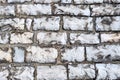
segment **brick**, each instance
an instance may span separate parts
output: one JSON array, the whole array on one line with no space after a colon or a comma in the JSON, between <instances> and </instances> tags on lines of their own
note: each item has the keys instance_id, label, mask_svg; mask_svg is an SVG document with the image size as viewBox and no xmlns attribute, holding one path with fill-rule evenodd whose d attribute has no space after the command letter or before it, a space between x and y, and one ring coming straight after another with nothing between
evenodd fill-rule
<instances>
[{"instance_id":1,"label":"brick","mask_svg":"<svg viewBox=\"0 0 120 80\"><path fill-rule=\"evenodd\" d=\"M38 66L37 69L37 79L40 80L67 80L67 76L66 69L64 66L60 65L56 65L54 66L49 66L51 67L47 66Z\"/></svg>"},{"instance_id":2,"label":"brick","mask_svg":"<svg viewBox=\"0 0 120 80\"><path fill-rule=\"evenodd\" d=\"M120 21L120 17L118 16L116 17L100 17L96 18L96 30L99 31L119 31L120 29L120 23L119 25Z\"/></svg>"},{"instance_id":3,"label":"brick","mask_svg":"<svg viewBox=\"0 0 120 80\"><path fill-rule=\"evenodd\" d=\"M109 3L120 3L120 0L104 0L104 2Z\"/></svg>"},{"instance_id":4,"label":"brick","mask_svg":"<svg viewBox=\"0 0 120 80\"><path fill-rule=\"evenodd\" d=\"M25 24L28 31L31 31L32 25L32 19L28 18L27 20L26 18L26 24Z\"/></svg>"},{"instance_id":5,"label":"brick","mask_svg":"<svg viewBox=\"0 0 120 80\"><path fill-rule=\"evenodd\" d=\"M11 56L12 52L12 49L10 48L0 48L0 62L12 62L12 54Z\"/></svg>"},{"instance_id":6,"label":"brick","mask_svg":"<svg viewBox=\"0 0 120 80\"><path fill-rule=\"evenodd\" d=\"M37 34L37 39L40 45L41 44L49 45L52 44L60 44L65 45L67 41L67 34L63 32L64 33L58 32L41 32Z\"/></svg>"},{"instance_id":7,"label":"brick","mask_svg":"<svg viewBox=\"0 0 120 80\"><path fill-rule=\"evenodd\" d=\"M89 17L63 17L64 25L64 29L69 30L87 30L85 29L89 30L93 30L93 19Z\"/></svg>"},{"instance_id":8,"label":"brick","mask_svg":"<svg viewBox=\"0 0 120 80\"><path fill-rule=\"evenodd\" d=\"M99 37L98 39L99 34L97 33L71 33L70 36L70 41L73 45L74 43L87 44L98 44L99 42Z\"/></svg>"},{"instance_id":9,"label":"brick","mask_svg":"<svg viewBox=\"0 0 120 80\"><path fill-rule=\"evenodd\" d=\"M46 63L54 63L55 62L58 55L58 53L56 49L54 48L41 48L38 46L31 46L27 48L26 49L27 53L26 54L26 61L29 62L33 62Z\"/></svg>"},{"instance_id":10,"label":"brick","mask_svg":"<svg viewBox=\"0 0 120 80\"><path fill-rule=\"evenodd\" d=\"M12 19L0 19L0 30L2 31L6 31L19 30L24 30L24 27L25 19L14 18Z\"/></svg>"},{"instance_id":11,"label":"brick","mask_svg":"<svg viewBox=\"0 0 120 80\"><path fill-rule=\"evenodd\" d=\"M120 64L96 64L96 68L98 72L98 76L97 74L96 80L105 80L103 79L112 80L116 80L120 78L120 73L119 75L120 71L120 67L119 69L120 65Z\"/></svg>"},{"instance_id":12,"label":"brick","mask_svg":"<svg viewBox=\"0 0 120 80\"><path fill-rule=\"evenodd\" d=\"M61 1L59 0L34 0L34 2L39 3L56 3Z\"/></svg>"},{"instance_id":13,"label":"brick","mask_svg":"<svg viewBox=\"0 0 120 80\"><path fill-rule=\"evenodd\" d=\"M72 3L72 0L61 0L61 3Z\"/></svg>"},{"instance_id":14,"label":"brick","mask_svg":"<svg viewBox=\"0 0 120 80\"><path fill-rule=\"evenodd\" d=\"M54 6L55 10L54 9L54 14L65 14L63 15L67 14L70 15L68 14L73 15L79 15L90 16L90 13L89 6L83 5L70 5L68 4L64 5L60 4L62 5L55 4Z\"/></svg>"},{"instance_id":15,"label":"brick","mask_svg":"<svg viewBox=\"0 0 120 80\"><path fill-rule=\"evenodd\" d=\"M59 30L60 24L59 26L60 22L60 17L55 17L51 16L53 17L43 17L35 19L34 20L33 26L34 24L33 29L36 30Z\"/></svg>"},{"instance_id":16,"label":"brick","mask_svg":"<svg viewBox=\"0 0 120 80\"><path fill-rule=\"evenodd\" d=\"M21 67L11 67L10 72L11 72L10 79L13 80L24 80L22 79L27 80L34 80L34 74L33 76L34 72L34 68L32 67L23 66Z\"/></svg>"},{"instance_id":17,"label":"brick","mask_svg":"<svg viewBox=\"0 0 120 80\"><path fill-rule=\"evenodd\" d=\"M21 33L12 33L10 39L10 43L13 44L21 43L22 44L33 43L32 38L33 40L33 33L29 32L25 32Z\"/></svg>"},{"instance_id":18,"label":"brick","mask_svg":"<svg viewBox=\"0 0 120 80\"><path fill-rule=\"evenodd\" d=\"M88 4L99 3L103 3L103 0L74 0L75 4Z\"/></svg>"},{"instance_id":19,"label":"brick","mask_svg":"<svg viewBox=\"0 0 120 80\"><path fill-rule=\"evenodd\" d=\"M111 43L116 42L120 42L120 33L109 33L105 34L107 33L102 33L101 36L101 42L113 42Z\"/></svg>"},{"instance_id":20,"label":"brick","mask_svg":"<svg viewBox=\"0 0 120 80\"><path fill-rule=\"evenodd\" d=\"M96 4L98 5L92 5L90 6L92 10L92 16L98 16L111 15L119 15L120 13L120 5L118 4L115 5L111 4L101 4L103 5L99 4L100 5Z\"/></svg>"},{"instance_id":21,"label":"brick","mask_svg":"<svg viewBox=\"0 0 120 80\"><path fill-rule=\"evenodd\" d=\"M86 79L84 80L88 79L86 80L90 79L94 79L95 77L95 69L94 65L90 64L79 64L75 66L74 65L70 65L68 66L69 72L69 79L73 80L76 79L74 80L79 79L77 80L82 79Z\"/></svg>"},{"instance_id":22,"label":"brick","mask_svg":"<svg viewBox=\"0 0 120 80\"><path fill-rule=\"evenodd\" d=\"M7 33L0 33L0 44L5 44L9 43L9 34Z\"/></svg>"},{"instance_id":23,"label":"brick","mask_svg":"<svg viewBox=\"0 0 120 80\"><path fill-rule=\"evenodd\" d=\"M8 80L9 72L7 68L8 67L0 67L0 79L3 80Z\"/></svg>"},{"instance_id":24,"label":"brick","mask_svg":"<svg viewBox=\"0 0 120 80\"><path fill-rule=\"evenodd\" d=\"M33 4L35 5L29 4L27 5L25 4L21 5L17 5L17 12L18 14L29 15L38 15L47 14L47 15L51 14L51 8L50 4L46 5L48 4Z\"/></svg>"},{"instance_id":25,"label":"brick","mask_svg":"<svg viewBox=\"0 0 120 80\"><path fill-rule=\"evenodd\" d=\"M81 62L85 60L84 51L84 47L72 47L70 48L63 48L62 50L62 54L60 55L62 55L61 59L64 61L73 62L78 61L76 62Z\"/></svg>"},{"instance_id":26,"label":"brick","mask_svg":"<svg viewBox=\"0 0 120 80\"><path fill-rule=\"evenodd\" d=\"M13 62L24 62L24 58L25 50L20 47L14 47Z\"/></svg>"},{"instance_id":27,"label":"brick","mask_svg":"<svg viewBox=\"0 0 120 80\"><path fill-rule=\"evenodd\" d=\"M0 15L13 15L14 17L15 13L15 7L13 6L0 6Z\"/></svg>"},{"instance_id":28,"label":"brick","mask_svg":"<svg viewBox=\"0 0 120 80\"><path fill-rule=\"evenodd\" d=\"M98 62L109 61L120 60L120 53L119 55L120 51L120 46L118 45L107 45L105 46L101 46L91 47L87 47L86 50L87 60L90 61Z\"/></svg>"},{"instance_id":29,"label":"brick","mask_svg":"<svg viewBox=\"0 0 120 80\"><path fill-rule=\"evenodd\" d=\"M32 0L8 0L8 3L21 3L26 2L30 2Z\"/></svg>"}]
</instances>

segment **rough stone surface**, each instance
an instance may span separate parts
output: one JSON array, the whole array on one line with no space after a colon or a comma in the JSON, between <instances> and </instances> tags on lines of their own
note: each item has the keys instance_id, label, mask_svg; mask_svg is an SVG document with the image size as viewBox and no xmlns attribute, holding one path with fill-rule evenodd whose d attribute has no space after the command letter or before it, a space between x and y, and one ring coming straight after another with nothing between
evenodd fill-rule
<instances>
[{"instance_id":1,"label":"rough stone surface","mask_svg":"<svg viewBox=\"0 0 120 80\"><path fill-rule=\"evenodd\" d=\"M10 43L12 44L16 44L20 43L25 44L34 42L32 41L33 35L33 33L29 32L25 32L23 33L19 33L15 34L17 33L13 33L11 34Z\"/></svg>"},{"instance_id":2,"label":"rough stone surface","mask_svg":"<svg viewBox=\"0 0 120 80\"><path fill-rule=\"evenodd\" d=\"M55 11L54 14L66 14L75 15L79 15L90 16L90 13L89 6L77 5L78 6L72 5L61 5L55 4L54 7L55 7Z\"/></svg>"},{"instance_id":3,"label":"rough stone surface","mask_svg":"<svg viewBox=\"0 0 120 80\"><path fill-rule=\"evenodd\" d=\"M38 66L37 71L37 75L38 73L37 78L39 80L66 80L67 79L66 68L63 66L59 65L55 66L57 65L53 66L49 66L51 67L47 66Z\"/></svg>"},{"instance_id":4,"label":"rough stone surface","mask_svg":"<svg viewBox=\"0 0 120 80\"><path fill-rule=\"evenodd\" d=\"M9 43L9 34L7 33L3 34L0 34L0 44L5 44Z\"/></svg>"},{"instance_id":5,"label":"rough stone surface","mask_svg":"<svg viewBox=\"0 0 120 80\"><path fill-rule=\"evenodd\" d=\"M85 4L98 3L103 3L103 0L75 0L73 1L77 4Z\"/></svg>"},{"instance_id":6,"label":"rough stone surface","mask_svg":"<svg viewBox=\"0 0 120 80\"><path fill-rule=\"evenodd\" d=\"M94 79L95 77L95 69L94 65L88 64L78 64L77 66L71 65L68 66L69 72L69 79Z\"/></svg>"},{"instance_id":7,"label":"rough stone surface","mask_svg":"<svg viewBox=\"0 0 120 80\"><path fill-rule=\"evenodd\" d=\"M119 25L120 21L120 17L101 17L103 18L99 17L96 19L96 30L99 31L119 31L120 29L120 23Z\"/></svg>"},{"instance_id":8,"label":"rough stone surface","mask_svg":"<svg viewBox=\"0 0 120 80\"><path fill-rule=\"evenodd\" d=\"M0 79L3 80L8 80L7 76L8 77L9 76L9 72L7 68L8 67L0 67Z\"/></svg>"},{"instance_id":9,"label":"rough stone surface","mask_svg":"<svg viewBox=\"0 0 120 80\"><path fill-rule=\"evenodd\" d=\"M83 18L79 17L81 18L75 17L65 17L63 18L64 24L64 29L69 30L93 30L93 19L89 17L90 18L82 17Z\"/></svg>"},{"instance_id":10,"label":"rough stone surface","mask_svg":"<svg viewBox=\"0 0 120 80\"><path fill-rule=\"evenodd\" d=\"M67 41L67 37L66 33L59 33L53 32L49 32L43 33L45 32L41 32L37 34L37 39L40 45L41 44L48 44L46 45L51 44L61 44L65 45Z\"/></svg>"},{"instance_id":11,"label":"rough stone surface","mask_svg":"<svg viewBox=\"0 0 120 80\"><path fill-rule=\"evenodd\" d=\"M97 79L95 80L100 80L103 79L101 80L106 79L109 80L107 79L112 80L119 79L120 77L120 67L119 69L120 65L120 64L96 64L96 67L98 71Z\"/></svg>"},{"instance_id":12,"label":"rough stone surface","mask_svg":"<svg viewBox=\"0 0 120 80\"><path fill-rule=\"evenodd\" d=\"M71 62L69 61L75 62L75 61L79 62L84 61L85 57L84 56L84 47L74 47L70 48L62 49L62 55L61 53L62 56L62 60L64 61L66 61ZM72 56L71 57L71 55L72 55Z\"/></svg>"},{"instance_id":13,"label":"rough stone surface","mask_svg":"<svg viewBox=\"0 0 120 80\"><path fill-rule=\"evenodd\" d=\"M18 14L22 14L25 15L23 14L28 15L36 15L47 14L51 14L51 6L46 4L41 5L43 4L38 4L30 5L32 4L27 5L23 4L24 5L17 5L17 12Z\"/></svg>"},{"instance_id":14,"label":"rough stone surface","mask_svg":"<svg viewBox=\"0 0 120 80\"><path fill-rule=\"evenodd\" d=\"M92 34L86 33L71 33L70 36L70 42L73 44L74 43L87 44L98 44L99 42L99 37L98 39L99 34L97 32L96 34L90 33Z\"/></svg>"},{"instance_id":15,"label":"rough stone surface","mask_svg":"<svg viewBox=\"0 0 120 80\"><path fill-rule=\"evenodd\" d=\"M10 70L11 74L10 79L13 80L23 80L21 79L28 80L34 80L34 74L33 76L34 72L34 68L32 67L27 67L23 66L25 67L12 67Z\"/></svg>"},{"instance_id":16,"label":"rough stone surface","mask_svg":"<svg viewBox=\"0 0 120 80\"><path fill-rule=\"evenodd\" d=\"M26 49L27 50L26 57L27 62L33 62L46 63L51 63L55 62L58 55L58 53L56 49L54 48L41 48L38 46L31 46Z\"/></svg>"},{"instance_id":17,"label":"rough stone surface","mask_svg":"<svg viewBox=\"0 0 120 80\"><path fill-rule=\"evenodd\" d=\"M90 47L87 47L86 50L87 60L90 61L98 62L107 61L116 60L120 60L120 53L119 55L120 51L120 46L118 45L107 45L105 46Z\"/></svg>"},{"instance_id":18,"label":"rough stone surface","mask_svg":"<svg viewBox=\"0 0 120 80\"><path fill-rule=\"evenodd\" d=\"M10 5L6 6L0 6L0 15L13 15L14 17L15 13L15 7L13 6L8 6Z\"/></svg>"},{"instance_id":19,"label":"rough stone surface","mask_svg":"<svg viewBox=\"0 0 120 80\"><path fill-rule=\"evenodd\" d=\"M102 35L101 33L101 42L120 42L120 33L106 33L108 34L103 33Z\"/></svg>"},{"instance_id":20,"label":"rough stone surface","mask_svg":"<svg viewBox=\"0 0 120 80\"><path fill-rule=\"evenodd\" d=\"M33 26L34 24L33 29L36 30L59 30L60 24L59 26L60 20L60 18L58 17L44 17L35 19L34 20Z\"/></svg>"},{"instance_id":21,"label":"rough stone surface","mask_svg":"<svg viewBox=\"0 0 120 80\"><path fill-rule=\"evenodd\" d=\"M60 2L60 0L59 0L34 0L34 2L39 3L52 3L55 2L53 3Z\"/></svg>"},{"instance_id":22,"label":"rough stone surface","mask_svg":"<svg viewBox=\"0 0 120 80\"><path fill-rule=\"evenodd\" d=\"M21 2L19 3L28 2L32 0L8 0L8 3L12 3Z\"/></svg>"}]
</instances>

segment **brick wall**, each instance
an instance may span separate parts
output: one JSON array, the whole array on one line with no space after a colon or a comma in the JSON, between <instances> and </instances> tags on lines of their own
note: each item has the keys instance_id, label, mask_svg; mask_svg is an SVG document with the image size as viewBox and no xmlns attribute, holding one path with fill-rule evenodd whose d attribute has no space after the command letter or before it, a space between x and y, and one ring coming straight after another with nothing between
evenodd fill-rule
<instances>
[{"instance_id":1,"label":"brick wall","mask_svg":"<svg viewBox=\"0 0 120 80\"><path fill-rule=\"evenodd\" d=\"M84 79L84 80L88 79L88 80L92 79L97 80L120 79L120 4L120 0L0 0L0 80L77 80Z\"/></svg>"}]
</instances>

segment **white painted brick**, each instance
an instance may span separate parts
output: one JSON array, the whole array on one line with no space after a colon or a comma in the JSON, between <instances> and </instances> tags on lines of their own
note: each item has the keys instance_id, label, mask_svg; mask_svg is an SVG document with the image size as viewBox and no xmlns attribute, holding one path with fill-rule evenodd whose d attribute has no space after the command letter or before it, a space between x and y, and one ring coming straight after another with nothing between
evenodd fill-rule
<instances>
[{"instance_id":1,"label":"white painted brick","mask_svg":"<svg viewBox=\"0 0 120 80\"><path fill-rule=\"evenodd\" d=\"M0 15L15 15L15 7L13 6L0 6Z\"/></svg>"},{"instance_id":2,"label":"white painted brick","mask_svg":"<svg viewBox=\"0 0 120 80\"><path fill-rule=\"evenodd\" d=\"M27 62L33 62L46 63L51 63L55 62L58 55L58 53L56 49L54 48L41 48L38 46L31 46L27 48L26 47L27 53L26 54L26 58Z\"/></svg>"},{"instance_id":3,"label":"white painted brick","mask_svg":"<svg viewBox=\"0 0 120 80\"><path fill-rule=\"evenodd\" d=\"M34 2L39 3L53 3L54 2L55 3L61 1L59 0L34 0Z\"/></svg>"},{"instance_id":4,"label":"white painted brick","mask_svg":"<svg viewBox=\"0 0 120 80\"><path fill-rule=\"evenodd\" d=\"M86 50L87 60L90 61L98 62L107 61L116 60L120 60L120 53L119 55L120 51L120 46L118 45L107 45L105 46L90 47L87 47Z\"/></svg>"},{"instance_id":5,"label":"white painted brick","mask_svg":"<svg viewBox=\"0 0 120 80\"><path fill-rule=\"evenodd\" d=\"M113 3L120 3L120 0L104 0L104 2Z\"/></svg>"},{"instance_id":6,"label":"white painted brick","mask_svg":"<svg viewBox=\"0 0 120 80\"><path fill-rule=\"evenodd\" d=\"M42 17L40 18L34 19L34 21L33 26L34 24L33 29L36 30L40 30L38 29L43 30L59 30L60 24L59 26L60 22L60 17Z\"/></svg>"},{"instance_id":7,"label":"white painted brick","mask_svg":"<svg viewBox=\"0 0 120 80\"><path fill-rule=\"evenodd\" d=\"M31 29L32 23L32 19L28 19L30 18L26 19L26 27L29 32Z\"/></svg>"},{"instance_id":8,"label":"white painted brick","mask_svg":"<svg viewBox=\"0 0 120 80\"><path fill-rule=\"evenodd\" d=\"M90 64L79 64L76 66L69 65L68 67L69 71L69 79L73 79L71 80L78 79L78 80L81 79L85 79L83 80L90 79L94 79L95 77L95 69L94 65Z\"/></svg>"},{"instance_id":9,"label":"white painted brick","mask_svg":"<svg viewBox=\"0 0 120 80\"><path fill-rule=\"evenodd\" d=\"M48 4L33 4L35 5L29 4L27 5L25 4L21 5L17 5L17 13L19 14L32 15L36 15L49 14L47 15L51 14L51 8L50 4L46 5Z\"/></svg>"},{"instance_id":10,"label":"white painted brick","mask_svg":"<svg viewBox=\"0 0 120 80\"><path fill-rule=\"evenodd\" d=\"M8 67L0 67L0 79L3 80L8 80L7 77L9 76L9 72L7 68Z\"/></svg>"},{"instance_id":11,"label":"white painted brick","mask_svg":"<svg viewBox=\"0 0 120 80\"><path fill-rule=\"evenodd\" d=\"M21 2L19 3L28 2L32 0L8 0L8 3L12 3Z\"/></svg>"},{"instance_id":12,"label":"white painted brick","mask_svg":"<svg viewBox=\"0 0 120 80\"><path fill-rule=\"evenodd\" d=\"M72 0L61 0L61 3L72 3Z\"/></svg>"},{"instance_id":13,"label":"white painted brick","mask_svg":"<svg viewBox=\"0 0 120 80\"><path fill-rule=\"evenodd\" d=\"M69 4L64 5L60 4L62 5L55 4L54 7L55 7L55 11L54 14L64 14L77 15L81 15L90 16L90 13L89 6L83 5L85 6L81 5L67 5Z\"/></svg>"},{"instance_id":14,"label":"white painted brick","mask_svg":"<svg viewBox=\"0 0 120 80\"><path fill-rule=\"evenodd\" d=\"M5 62L3 61L8 62L12 62L12 54L11 56L12 52L12 49L10 48L0 48L0 61L3 62L1 61Z\"/></svg>"},{"instance_id":15,"label":"white painted brick","mask_svg":"<svg viewBox=\"0 0 120 80\"><path fill-rule=\"evenodd\" d=\"M61 44L65 45L67 41L67 34L63 32L64 33L58 32L60 33L56 32L41 32L37 34L37 39L40 45L41 44L47 44L45 45L52 44Z\"/></svg>"},{"instance_id":16,"label":"white painted brick","mask_svg":"<svg viewBox=\"0 0 120 80\"><path fill-rule=\"evenodd\" d=\"M13 61L16 62L24 62L24 54L25 52L22 48L18 47L14 47L14 48Z\"/></svg>"},{"instance_id":17,"label":"white painted brick","mask_svg":"<svg viewBox=\"0 0 120 80\"><path fill-rule=\"evenodd\" d=\"M34 80L34 74L33 76L34 72L34 68L32 67L27 67L24 66L20 67L11 67L10 73L11 71L10 79L13 80L17 80L15 79L20 80Z\"/></svg>"},{"instance_id":18,"label":"white painted brick","mask_svg":"<svg viewBox=\"0 0 120 80\"><path fill-rule=\"evenodd\" d=\"M73 44L74 43L87 44L98 44L99 42L99 37L98 39L99 34L97 33L71 33L70 36L70 42Z\"/></svg>"},{"instance_id":19,"label":"white painted brick","mask_svg":"<svg viewBox=\"0 0 120 80\"><path fill-rule=\"evenodd\" d=\"M40 80L67 80L67 75L66 68L64 66L60 65L55 65L57 66L49 66L51 67L47 66L38 66L37 69L37 79Z\"/></svg>"},{"instance_id":20,"label":"white painted brick","mask_svg":"<svg viewBox=\"0 0 120 80\"><path fill-rule=\"evenodd\" d=\"M0 19L0 27L4 27L4 26L6 27L5 29L3 28L3 32L6 28L7 30L14 30L14 29L17 30L18 29L18 30L24 30L24 23L25 23L25 19L13 18L13 19ZM7 27L6 26L7 26Z\"/></svg>"},{"instance_id":21,"label":"white painted brick","mask_svg":"<svg viewBox=\"0 0 120 80\"><path fill-rule=\"evenodd\" d=\"M120 21L120 17L116 16L118 17L101 17L103 18L100 17L96 18L96 30L99 31L119 31L120 29L120 23L119 25Z\"/></svg>"},{"instance_id":22,"label":"white painted brick","mask_svg":"<svg viewBox=\"0 0 120 80\"><path fill-rule=\"evenodd\" d=\"M95 80L115 80L120 78L120 64L96 64L96 67L98 71L97 79Z\"/></svg>"},{"instance_id":23,"label":"white painted brick","mask_svg":"<svg viewBox=\"0 0 120 80\"><path fill-rule=\"evenodd\" d=\"M9 34L7 33L3 34L2 32L0 35L0 44L5 44L9 43Z\"/></svg>"},{"instance_id":24,"label":"white painted brick","mask_svg":"<svg viewBox=\"0 0 120 80\"><path fill-rule=\"evenodd\" d=\"M101 36L101 42L120 42L120 33L102 33Z\"/></svg>"},{"instance_id":25,"label":"white painted brick","mask_svg":"<svg viewBox=\"0 0 120 80\"><path fill-rule=\"evenodd\" d=\"M88 29L89 30L93 30L93 19L89 17L63 17L64 25L64 29L71 30L84 30Z\"/></svg>"},{"instance_id":26,"label":"white painted brick","mask_svg":"<svg viewBox=\"0 0 120 80\"><path fill-rule=\"evenodd\" d=\"M62 51L62 55L61 53L62 57L62 60L68 61L71 62L69 61L76 62L74 61L80 62L85 60L84 51L84 47L74 47L70 48L64 48Z\"/></svg>"},{"instance_id":27,"label":"white painted brick","mask_svg":"<svg viewBox=\"0 0 120 80\"><path fill-rule=\"evenodd\" d=\"M26 32L22 33L12 33L10 39L10 43L12 44L16 43L15 44L19 43L24 44L28 43L32 43L33 41L32 42L33 37L33 33L29 32Z\"/></svg>"},{"instance_id":28,"label":"white painted brick","mask_svg":"<svg viewBox=\"0 0 120 80\"><path fill-rule=\"evenodd\" d=\"M85 4L98 3L103 3L103 0L75 0L73 1L77 4Z\"/></svg>"},{"instance_id":29,"label":"white painted brick","mask_svg":"<svg viewBox=\"0 0 120 80\"><path fill-rule=\"evenodd\" d=\"M99 16L103 15L101 16L106 15L119 15L120 13L120 5L118 4L114 5L110 4L101 4L103 5L100 4L98 5L91 5L92 11L92 16Z\"/></svg>"}]
</instances>

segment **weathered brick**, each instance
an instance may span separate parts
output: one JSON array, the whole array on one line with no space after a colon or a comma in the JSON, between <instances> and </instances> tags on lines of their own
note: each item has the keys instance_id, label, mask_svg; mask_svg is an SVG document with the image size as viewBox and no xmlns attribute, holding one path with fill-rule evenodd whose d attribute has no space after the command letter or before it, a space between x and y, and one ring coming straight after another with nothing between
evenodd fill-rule
<instances>
[{"instance_id":1,"label":"weathered brick","mask_svg":"<svg viewBox=\"0 0 120 80\"><path fill-rule=\"evenodd\" d=\"M87 60L89 61L100 62L107 61L116 60L120 60L120 53L119 55L120 51L120 46L118 45L107 45L105 46L90 47L87 47L86 50Z\"/></svg>"},{"instance_id":2,"label":"weathered brick","mask_svg":"<svg viewBox=\"0 0 120 80\"><path fill-rule=\"evenodd\" d=\"M61 53L62 57L61 59L64 61L73 62L76 62L74 61L80 62L85 60L84 51L84 47L74 47L70 48L63 48L62 51L62 55Z\"/></svg>"},{"instance_id":3,"label":"weathered brick","mask_svg":"<svg viewBox=\"0 0 120 80\"><path fill-rule=\"evenodd\" d=\"M15 15L15 7L13 6L0 6L0 15Z\"/></svg>"},{"instance_id":4,"label":"weathered brick","mask_svg":"<svg viewBox=\"0 0 120 80\"><path fill-rule=\"evenodd\" d=\"M0 67L0 79L3 80L8 80L9 72L7 68L8 67Z\"/></svg>"},{"instance_id":5,"label":"weathered brick","mask_svg":"<svg viewBox=\"0 0 120 80\"><path fill-rule=\"evenodd\" d=\"M34 74L33 76L34 72L34 68L32 67L23 66L21 67L11 67L10 72L11 72L10 79L13 80L34 80Z\"/></svg>"},{"instance_id":6,"label":"weathered brick","mask_svg":"<svg viewBox=\"0 0 120 80\"><path fill-rule=\"evenodd\" d=\"M111 3L120 3L120 0L104 0L104 2Z\"/></svg>"},{"instance_id":7,"label":"weathered brick","mask_svg":"<svg viewBox=\"0 0 120 80\"><path fill-rule=\"evenodd\" d=\"M47 66L38 66L37 69L37 79L40 80L67 80L67 76L66 69L64 66L60 65L55 65L57 66L49 66L51 67Z\"/></svg>"},{"instance_id":8,"label":"weathered brick","mask_svg":"<svg viewBox=\"0 0 120 80\"><path fill-rule=\"evenodd\" d=\"M18 14L22 14L25 15L23 14L28 15L38 15L47 14L47 15L51 14L51 8L50 4L46 5L48 4L32 4L34 5L30 4L27 5L25 4L21 5L17 5L17 12Z\"/></svg>"},{"instance_id":9,"label":"weathered brick","mask_svg":"<svg viewBox=\"0 0 120 80\"><path fill-rule=\"evenodd\" d=\"M41 32L37 34L37 39L40 45L41 44L47 44L45 45L54 44L61 44L65 45L67 41L67 34L63 32L64 33L58 32L60 33L56 32Z\"/></svg>"},{"instance_id":10,"label":"weathered brick","mask_svg":"<svg viewBox=\"0 0 120 80\"><path fill-rule=\"evenodd\" d=\"M10 48L0 48L0 62L12 62L12 49Z\"/></svg>"},{"instance_id":11,"label":"weathered brick","mask_svg":"<svg viewBox=\"0 0 120 80\"><path fill-rule=\"evenodd\" d=\"M60 2L60 0L34 0L34 2L39 3L53 3Z\"/></svg>"},{"instance_id":12,"label":"weathered brick","mask_svg":"<svg viewBox=\"0 0 120 80\"><path fill-rule=\"evenodd\" d=\"M25 50L20 47L14 47L13 62L24 62L24 58Z\"/></svg>"},{"instance_id":13,"label":"weathered brick","mask_svg":"<svg viewBox=\"0 0 120 80\"><path fill-rule=\"evenodd\" d=\"M85 29L89 30L93 30L93 19L89 17L63 17L64 25L64 29L71 30L87 30Z\"/></svg>"},{"instance_id":14,"label":"weathered brick","mask_svg":"<svg viewBox=\"0 0 120 80\"><path fill-rule=\"evenodd\" d=\"M87 44L98 44L99 42L99 37L98 39L99 34L97 33L71 33L70 36L70 41L73 45L74 43Z\"/></svg>"},{"instance_id":15,"label":"weathered brick","mask_svg":"<svg viewBox=\"0 0 120 80\"><path fill-rule=\"evenodd\" d=\"M85 4L98 3L103 3L103 0L74 0L75 4Z\"/></svg>"},{"instance_id":16,"label":"weathered brick","mask_svg":"<svg viewBox=\"0 0 120 80\"><path fill-rule=\"evenodd\" d=\"M15 2L21 3L26 2L30 2L32 0L8 0L8 3L17 3Z\"/></svg>"},{"instance_id":17,"label":"weathered brick","mask_svg":"<svg viewBox=\"0 0 120 80\"><path fill-rule=\"evenodd\" d=\"M35 19L34 20L33 26L34 24L33 29L36 30L40 30L38 29L43 30L59 30L60 24L59 26L60 22L60 17L55 17L51 16L53 17L43 17Z\"/></svg>"},{"instance_id":18,"label":"weathered brick","mask_svg":"<svg viewBox=\"0 0 120 80\"><path fill-rule=\"evenodd\" d=\"M119 25L120 21L120 17L116 16L118 17L100 17L96 18L96 30L99 31L119 31L120 29L120 23Z\"/></svg>"},{"instance_id":19,"label":"weathered brick","mask_svg":"<svg viewBox=\"0 0 120 80\"><path fill-rule=\"evenodd\" d=\"M38 46L31 46L27 48L26 49L27 53L26 54L26 61L29 62L33 62L46 63L51 63L55 62L58 55L58 53L56 49L54 48L41 48Z\"/></svg>"},{"instance_id":20,"label":"weathered brick","mask_svg":"<svg viewBox=\"0 0 120 80\"><path fill-rule=\"evenodd\" d=\"M7 33L0 33L0 44L5 44L9 43L9 34Z\"/></svg>"},{"instance_id":21,"label":"weathered brick","mask_svg":"<svg viewBox=\"0 0 120 80\"><path fill-rule=\"evenodd\" d=\"M98 72L96 79L97 80L119 80L120 78L120 67L119 69L120 65L120 64L96 64L96 68Z\"/></svg>"},{"instance_id":22,"label":"weathered brick","mask_svg":"<svg viewBox=\"0 0 120 80\"><path fill-rule=\"evenodd\" d=\"M24 22L25 24L25 19L14 18L12 19L0 19L0 29L1 31L5 31L18 30L24 30L24 25L25 27Z\"/></svg>"},{"instance_id":23,"label":"weathered brick","mask_svg":"<svg viewBox=\"0 0 120 80\"><path fill-rule=\"evenodd\" d=\"M101 36L101 42L120 42L120 33L102 33Z\"/></svg>"},{"instance_id":24,"label":"weathered brick","mask_svg":"<svg viewBox=\"0 0 120 80\"><path fill-rule=\"evenodd\" d=\"M68 66L69 72L69 79L73 80L76 79L74 80L79 79L77 80L82 79L86 80L87 78L87 80L90 79L94 79L95 77L95 69L94 65L90 64L78 64L77 66L71 65Z\"/></svg>"},{"instance_id":25,"label":"weathered brick","mask_svg":"<svg viewBox=\"0 0 120 80\"><path fill-rule=\"evenodd\" d=\"M33 33L29 32L24 32L22 33L11 33L10 42L11 44L15 44L19 43L24 44L29 43L33 43L32 38L33 40Z\"/></svg>"},{"instance_id":26,"label":"weathered brick","mask_svg":"<svg viewBox=\"0 0 120 80\"><path fill-rule=\"evenodd\" d=\"M90 12L89 7L88 5L67 5L69 4L64 5L60 4L62 5L55 4L54 6L55 10L54 9L54 14L66 14L75 15L79 15L90 16Z\"/></svg>"},{"instance_id":27,"label":"weathered brick","mask_svg":"<svg viewBox=\"0 0 120 80\"><path fill-rule=\"evenodd\" d=\"M61 3L72 3L72 0L61 0Z\"/></svg>"},{"instance_id":28,"label":"weathered brick","mask_svg":"<svg viewBox=\"0 0 120 80\"><path fill-rule=\"evenodd\" d=\"M111 4L101 4L103 5L99 4L95 4L97 5L92 5L90 6L92 10L92 16L98 16L111 15L119 15L120 13L120 5L118 4L115 5Z\"/></svg>"}]
</instances>

